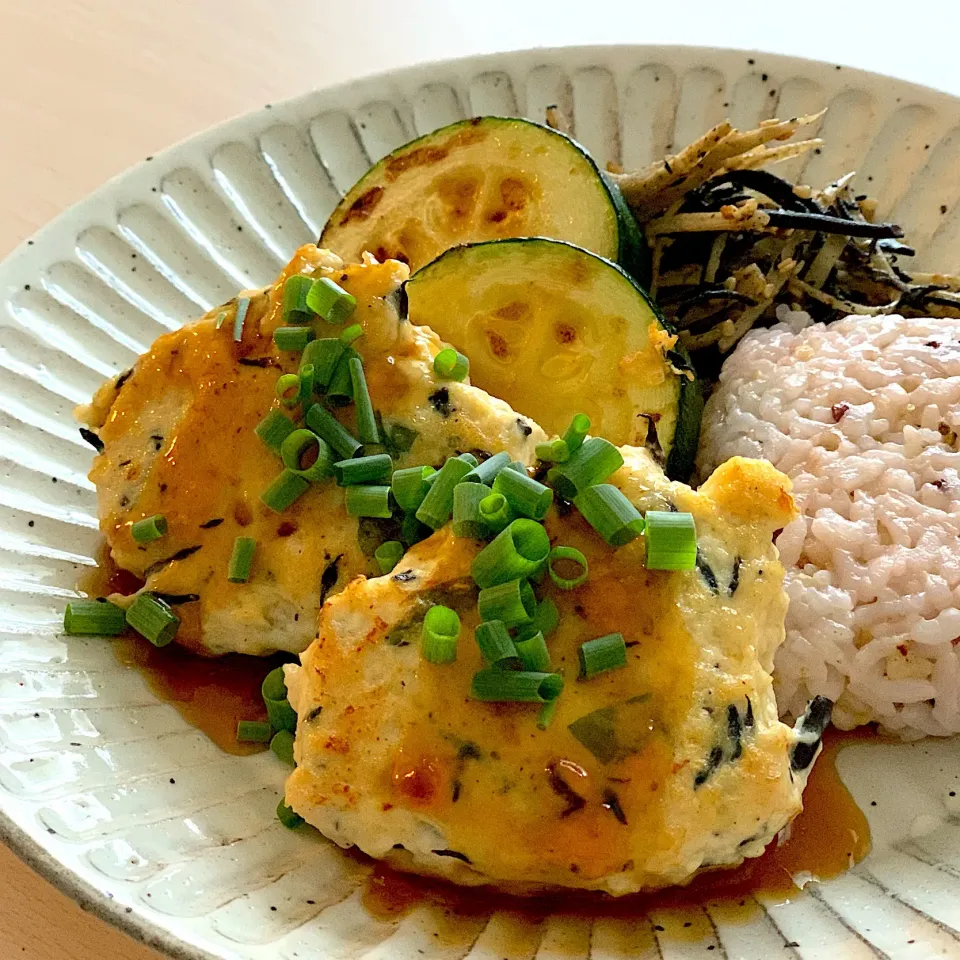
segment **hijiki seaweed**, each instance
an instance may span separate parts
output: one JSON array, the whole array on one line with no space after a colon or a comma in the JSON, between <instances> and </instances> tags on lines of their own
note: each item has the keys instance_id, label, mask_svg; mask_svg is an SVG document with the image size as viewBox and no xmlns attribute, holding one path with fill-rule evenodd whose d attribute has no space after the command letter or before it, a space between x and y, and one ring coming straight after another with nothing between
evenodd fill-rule
<instances>
[{"instance_id":1,"label":"hijiki seaweed","mask_svg":"<svg viewBox=\"0 0 960 960\"><path fill-rule=\"evenodd\" d=\"M774 323L780 303L805 312L825 323L849 315L960 316L960 276L910 271L904 263L915 254L897 224L876 221L877 200L855 192L853 172L820 189L793 182L761 168L803 155L823 143L818 137L783 144L799 130L821 120L823 113L782 120L770 119L749 132L738 131L728 122L720 123L678 153L638 171L623 172L612 163L607 167L643 230L651 250L652 271L649 291L666 317L678 330L681 344L692 352L699 374L713 380L723 359L753 326ZM567 126L557 108L547 111L547 123L561 130Z\"/></svg>"}]
</instances>

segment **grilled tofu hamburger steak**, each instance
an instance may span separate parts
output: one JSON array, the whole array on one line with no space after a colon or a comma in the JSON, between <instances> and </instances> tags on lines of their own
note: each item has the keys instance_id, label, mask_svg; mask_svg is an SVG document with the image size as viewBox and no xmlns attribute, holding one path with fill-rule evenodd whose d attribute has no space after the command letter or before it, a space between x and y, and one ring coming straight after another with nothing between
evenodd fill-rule
<instances>
[{"instance_id":1,"label":"grilled tofu hamburger steak","mask_svg":"<svg viewBox=\"0 0 960 960\"><path fill-rule=\"evenodd\" d=\"M698 492L667 479L645 450L623 447L620 468L605 482L648 518L645 536L634 537L638 523L605 543L602 524L581 498L549 508L543 529L550 546L579 551L588 574L581 584L556 559L519 624L489 597L488 583L509 576L509 550L492 573L484 559L507 534L487 545L445 528L412 549L389 575L350 582L321 612L317 639L286 673L291 702L297 710L296 769L287 781L286 803L329 838L408 870L468 884L495 884L518 893L567 886L619 895L688 881L701 868L729 866L756 855L796 814L830 704L819 701L795 730L779 722L771 679L773 656L784 636L783 573L771 535L795 516L788 480L764 462L735 459L718 468ZM687 518L697 533L693 552L682 561L659 554L663 541L653 535L665 517ZM438 657L434 645L438 607L459 625L456 642ZM542 687L522 687L529 676L541 677Z\"/></svg>"},{"instance_id":2,"label":"grilled tofu hamburger steak","mask_svg":"<svg viewBox=\"0 0 960 960\"><path fill-rule=\"evenodd\" d=\"M304 357L284 335L336 339L342 329L316 317L315 325L290 326L291 304L283 301L289 278L333 281L357 301L348 323L361 325L362 333L349 347L361 359L372 406L380 414L377 450L389 450L394 468L413 463L441 464L449 455L495 448L528 465L544 432L499 400L464 382L439 377L433 361L444 345L431 330L410 325L399 317L392 296L408 275L408 267L395 261L345 265L333 254L309 244L301 249L270 288L251 292L198 321L159 338L129 372L103 386L81 417L100 450L90 475L97 488L100 522L115 564L145 580L143 592L168 604L180 621L175 640L207 654L299 652L312 640L321 601L360 573L376 572L375 547L400 535L388 520L349 514L344 489L332 481L314 483L289 505L265 504L263 496L285 469L277 450L268 449L256 428L268 418L288 433L309 405L293 403L289 412L277 396L279 376L296 374ZM227 574L236 538L255 540L255 560L247 582L231 582ZM355 407L316 404L356 436ZM139 522L157 518L163 534L143 539ZM346 384L331 389L351 390L346 352L339 360ZM337 457L367 451L348 444Z\"/></svg>"}]
</instances>

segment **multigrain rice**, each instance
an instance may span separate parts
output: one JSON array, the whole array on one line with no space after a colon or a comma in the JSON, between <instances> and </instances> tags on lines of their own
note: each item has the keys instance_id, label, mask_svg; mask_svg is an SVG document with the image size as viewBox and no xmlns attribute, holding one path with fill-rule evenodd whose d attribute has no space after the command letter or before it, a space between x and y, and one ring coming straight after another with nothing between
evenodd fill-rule
<instances>
[{"instance_id":1,"label":"multigrain rice","mask_svg":"<svg viewBox=\"0 0 960 960\"><path fill-rule=\"evenodd\" d=\"M789 597L786 640L777 657L775 673L781 714L797 716L811 697L819 693L835 700L834 723L845 729L877 720L884 729L905 738L960 733L960 320L849 317L827 326L782 306L777 326L749 334L723 366L719 386L706 407L698 466L701 477L732 455L766 458L791 477L801 517L782 531L777 541L787 573L785 588Z\"/></svg>"}]
</instances>

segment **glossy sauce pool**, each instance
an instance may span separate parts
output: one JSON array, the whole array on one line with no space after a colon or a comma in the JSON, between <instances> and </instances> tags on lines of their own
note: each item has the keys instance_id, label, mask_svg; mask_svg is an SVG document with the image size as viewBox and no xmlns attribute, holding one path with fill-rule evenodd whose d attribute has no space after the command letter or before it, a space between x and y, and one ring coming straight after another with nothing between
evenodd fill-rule
<instances>
[{"instance_id":1,"label":"glossy sauce pool","mask_svg":"<svg viewBox=\"0 0 960 960\"><path fill-rule=\"evenodd\" d=\"M158 649L129 630L113 641L115 657L122 666L138 670L158 699L172 705L188 723L202 731L223 750L233 755L247 755L262 750L263 746L237 743L236 737L237 723L241 720L266 720L266 712L260 692L261 683L268 672L280 664L292 660L290 656L259 658L234 654L217 658L200 657L174 644ZM98 559L100 564L79 586L91 596L134 593L143 583L132 575L116 568L110 561L108 552L103 548Z\"/></svg>"},{"instance_id":2,"label":"glossy sauce pool","mask_svg":"<svg viewBox=\"0 0 960 960\"><path fill-rule=\"evenodd\" d=\"M534 917L555 913L589 916L644 917L654 910L702 904L706 900L721 901L741 910L746 922L758 908L754 896L785 900L800 892L793 878L802 877L825 880L838 876L865 857L871 848L868 822L838 775L836 760L844 745L873 737L869 730L846 733L829 730L804 793L804 811L792 822L789 839L735 869L704 873L687 887L615 899L593 894L562 894L548 897L516 898L479 889L468 889L404 874L378 864L369 879L363 902L376 916L397 916L426 901L443 904L460 915L487 913L494 909L522 910ZM159 700L169 703L193 726L201 730L229 754L244 755L264 748L236 743L236 723L242 719L266 719L259 686L267 672L292 657L259 658L237 655L215 658L199 657L173 644L160 650L130 633L113 641L118 663L139 671ZM104 554L99 569L80 585L90 596L131 592L141 584L131 576L115 569Z\"/></svg>"}]
</instances>

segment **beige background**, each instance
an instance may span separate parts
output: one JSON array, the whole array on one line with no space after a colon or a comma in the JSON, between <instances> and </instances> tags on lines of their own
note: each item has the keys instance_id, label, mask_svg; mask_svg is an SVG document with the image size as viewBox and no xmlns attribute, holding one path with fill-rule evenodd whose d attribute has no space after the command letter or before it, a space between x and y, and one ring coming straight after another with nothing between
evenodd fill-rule
<instances>
[{"instance_id":1,"label":"beige background","mask_svg":"<svg viewBox=\"0 0 960 960\"><path fill-rule=\"evenodd\" d=\"M772 4L767 0L741 0L733 6L705 0L666 3L649 0L608 0L600 5L568 0L349 0L336 4L319 0L0 0L0 257L61 211L131 163L226 117L339 80L426 60L521 47L578 43L680 43L751 48L812 57L889 73L960 93L960 73L955 50L960 18L953 4L929 0L893 4L890 0L806 0L793 4ZM10 960L148 960L156 955L83 913L0 847L0 958Z\"/></svg>"}]
</instances>

